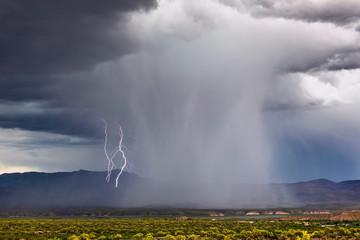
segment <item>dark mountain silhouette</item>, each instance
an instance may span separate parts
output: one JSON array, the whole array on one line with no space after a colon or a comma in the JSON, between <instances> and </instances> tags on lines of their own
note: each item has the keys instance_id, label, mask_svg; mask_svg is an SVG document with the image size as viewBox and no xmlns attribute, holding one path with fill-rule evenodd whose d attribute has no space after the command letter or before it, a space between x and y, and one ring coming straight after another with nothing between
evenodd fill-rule
<instances>
[{"instance_id":1,"label":"dark mountain silhouette","mask_svg":"<svg viewBox=\"0 0 360 240\"><path fill-rule=\"evenodd\" d=\"M337 183L326 179L319 179L310 181L287 184L270 184L266 185L250 184L218 186L206 197L183 201L191 198L190 194L197 195L192 188L179 190L175 187L159 183L151 179L143 178L131 173L125 172L120 176L118 189L113 180L108 183L105 179L107 172L98 172L81 170L73 172L44 173L34 172L4 174L0 175L0 206L5 207L32 207L57 206L61 207L70 206L142 207L151 205L177 207L194 207L198 208L217 207L249 207L253 207L300 206L308 204L329 203L360 202L360 180L345 181Z\"/></svg>"},{"instance_id":2,"label":"dark mountain silhouette","mask_svg":"<svg viewBox=\"0 0 360 240\"><path fill-rule=\"evenodd\" d=\"M303 203L325 203L334 202L332 203L341 202L360 202L360 180L346 181L340 182L338 183L325 179L312 180L312 181L289 184L284 185L288 193L292 195L296 202Z\"/></svg>"},{"instance_id":3,"label":"dark mountain silhouette","mask_svg":"<svg viewBox=\"0 0 360 240\"><path fill-rule=\"evenodd\" d=\"M69 172L47 173L32 172L5 174L0 175L0 202L1 206L7 206L11 207L20 206L62 206L66 205L71 206L117 206L122 204L129 186L135 183L139 179L136 175L124 172L120 179L122 185L115 189L115 182L105 182L106 172L99 172L80 170L81 171Z\"/></svg>"}]
</instances>

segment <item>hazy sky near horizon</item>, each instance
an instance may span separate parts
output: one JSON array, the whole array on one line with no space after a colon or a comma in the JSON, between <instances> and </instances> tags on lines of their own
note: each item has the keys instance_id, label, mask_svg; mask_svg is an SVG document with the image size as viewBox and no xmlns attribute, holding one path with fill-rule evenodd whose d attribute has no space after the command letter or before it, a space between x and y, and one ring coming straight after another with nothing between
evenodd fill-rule
<instances>
[{"instance_id":1,"label":"hazy sky near horizon","mask_svg":"<svg viewBox=\"0 0 360 240\"><path fill-rule=\"evenodd\" d=\"M74 1L36 0L0 0L0 173L31 171L71 171L81 169L104 171L107 167L103 151L104 133L103 118L108 121L110 128L110 146L118 141L115 120L122 125L125 135L124 143L130 162L127 170L143 176L150 176L179 184L198 183L205 185L216 183L267 182L289 182L322 178L337 181L360 178L360 0L205 0L201 1L181 0L134 0L116 1L78 0Z\"/></svg>"}]
</instances>

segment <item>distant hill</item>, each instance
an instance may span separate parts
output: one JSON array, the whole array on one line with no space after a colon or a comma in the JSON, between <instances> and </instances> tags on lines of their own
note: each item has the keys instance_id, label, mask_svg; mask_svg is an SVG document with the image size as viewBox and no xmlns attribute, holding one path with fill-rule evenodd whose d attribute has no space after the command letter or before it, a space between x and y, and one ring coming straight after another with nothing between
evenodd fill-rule
<instances>
[{"instance_id":1,"label":"distant hill","mask_svg":"<svg viewBox=\"0 0 360 240\"><path fill-rule=\"evenodd\" d=\"M350 202L355 203L360 203L360 180L345 181L337 183L326 179L322 179L288 184L270 184L266 185L250 184L212 186L207 192L196 186L188 186L184 187L168 186L164 183L160 183L150 179L142 178L125 171L119 180L119 187L115 188L113 180L109 182L105 181L106 172L98 172L81 170L72 172L45 173L33 172L4 174L0 175L0 207L62 207L66 206L127 207L147 207L156 206L198 208L206 208L217 207L221 208L262 207L278 207L301 206L309 204L338 203Z\"/></svg>"},{"instance_id":2,"label":"distant hill","mask_svg":"<svg viewBox=\"0 0 360 240\"><path fill-rule=\"evenodd\" d=\"M139 179L136 175L125 172L120 179L122 184L117 188L114 187L114 183L105 181L106 172L99 172L80 170L81 171L69 172L47 173L32 172L4 174L0 175L0 205L12 207L21 206L111 206L117 206L123 203L128 187Z\"/></svg>"},{"instance_id":3,"label":"distant hill","mask_svg":"<svg viewBox=\"0 0 360 240\"><path fill-rule=\"evenodd\" d=\"M292 195L295 200L300 203L326 203L333 202L331 203L342 202L360 202L360 180L346 181L341 182L337 183L326 179L311 180L313 181L295 183L291 184L282 184L282 186L286 188L288 193Z\"/></svg>"}]
</instances>

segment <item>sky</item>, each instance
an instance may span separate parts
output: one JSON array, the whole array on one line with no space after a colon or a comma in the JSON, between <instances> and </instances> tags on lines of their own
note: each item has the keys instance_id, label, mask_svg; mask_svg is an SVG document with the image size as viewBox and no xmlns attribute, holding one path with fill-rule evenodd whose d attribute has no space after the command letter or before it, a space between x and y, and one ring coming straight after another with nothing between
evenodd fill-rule
<instances>
[{"instance_id":1,"label":"sky","mask_svg":"<svg viewBox=\"0 0 360 240\"><path fill-rule=\"evenodd\" d=\"M129 163L126 170L137 174L179 184L197 183L210 186L216 183L245 183L292 182L323 178L338 181L360 178L360 47L360 0L205 0L201 1L181 0L124 0L120 1L74 0L0 0L0 173L34 171L57 172L83 169L101 171L108 169L103 149L104 139L104 118L109 124L109 151L116 146L119 137L116 122L124 129L124 144ZM117 168L121 166L120 159L116 159Z\"/></svg>"}]
</instances>

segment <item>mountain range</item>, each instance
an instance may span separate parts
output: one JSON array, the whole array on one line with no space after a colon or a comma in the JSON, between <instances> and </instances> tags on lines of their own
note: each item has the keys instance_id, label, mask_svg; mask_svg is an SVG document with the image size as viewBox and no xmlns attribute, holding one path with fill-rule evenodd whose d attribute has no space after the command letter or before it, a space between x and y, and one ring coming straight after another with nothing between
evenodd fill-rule
<instances>
[{"instance_id":1,"label":"mountain range","mask_svg":"<svg viewBox=\"0 0 360 240\"><path fill-rule=\"evenodd\" d=\"M360 180L336 182L325 179L320 179L304 182L281 184L249 184L213 186L213 191L202 191L191 186L179 188L175 186L169 186L153 179L143 178L131 173L124 172L119 179L119 188L115 187L114 181L107 182L105 178L108 172L100 172L80 170L72 172L42 173L36 172L0 174L0 206L7 207L80 206L115 207L157 207L161 206L174 207L208 208L215 207L223 208L246 207L257 207L302 206L307 204L340 203L349 202L360 203Z\"/></svg>"}]
</instances>

